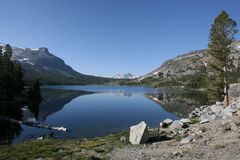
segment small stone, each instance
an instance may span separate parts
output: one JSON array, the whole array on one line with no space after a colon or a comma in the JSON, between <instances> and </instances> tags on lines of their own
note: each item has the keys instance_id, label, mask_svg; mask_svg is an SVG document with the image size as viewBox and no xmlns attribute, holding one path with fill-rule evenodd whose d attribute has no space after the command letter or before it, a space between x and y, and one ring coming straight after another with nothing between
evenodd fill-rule
<instances>
[{"instance_id":1,"label":"small stone","mask_svg":"<svg viewBox=\"0 0 240 160\"><path fill-rule=\"evenodd\" d=\"M217 100L216 105L220 106L218 105L223 105L223 103L218 101Z\"/></svg>"},{"instance_id":2,"label":"small stone","mask_svg":"<svg viewBox=\"0 0 240 160\"><path fill-rule=\"evenodd\" d=\"M233 122L225 122L227 123L223 123L222 126L225 132L226 131L233 130L233 131L237 131L238 129L235 123Z\"/></svg>"},{"instance_id":3,"label":"small stone","mask_svg":"<svg viewBox=\"0 0 240 160\"><path fill-rule=\"evenodd\" d=\"M160 128L162 128L163 124L164 123L160 122Z\"/></svg>"},{"instance_id":4,"label":"small stone","mask_svg":"<svg viewBox=\"0 0 240 160\"><path fill-rule=\"evenodd\" d=\"M191 120L188 118L182 118L180 121L183 123L189 123L187 124L191 123Z\"/></svg>"},{"instance_id":5,"label":"small stone","mask_svg":"<svg viewBox=\"0 0 240 160\"><path fill-rule=\"evenodd\" d=\"M173 155L177 157L183 157L183 152L181 151L175 151L177 152L173 152Z\"/></svg>"},{"instance_id":6,"label":"small stone","mask_svg":"<svg viewBox=\"0 0 240 160\"><path fill-rule=\"evenodd\" d=\"M172 120L168 118L166 119L162 122L162 127L165 128L169 126L173 121L174 120Z\"/></svg>"},{"instance_id":7,"label":"small stone","mask_svg":"<svg viewBox=\"0 0 240 160\"><path fill-rule=\"evenodd\" d=\"M120 139L121 142L126 142L126 137L125 136L121 136Z\"/></svg>"},{"instance_id":8,"label":"small stone","mask_svg":"<svg viewBox=\"0 0 240 160\"><path fill-rule=\"evenodd\" d=\"M199 123L201 124L208 123L210 121L207 119L202 119Z\"/></svg>"},{"instance_id":9,"label":"small stone","mask_svg":"<svg viewBox=\"0 0 240 160\"><path fill-rule=\"evenodd\" d=\"M192 137L187 137L185 138L180 141L180 145L188 144L193 140Z\"/></svg>"},{"instance_id":10,"label":"small stone","mask_svg":"<svg viewBox=\"0 0 240 160\"><path fill-rule=\"evenodd\" d=\"M184 124L180 121L178 120L174 120L176 121L173 121L171 125L169 127L170 131L174 132L175 133L176 133L181 130Z\"/></svg>"},{"instance_id":11,"label":"small stone","mask_svg":"<svg viewBox=\"0 0 240 160\"><path fill-rule=\"evenodd\" d=\"M40 137L38 137L37 140L43 140L45 138L42 136Z\"/></svg>"}]
</instances>

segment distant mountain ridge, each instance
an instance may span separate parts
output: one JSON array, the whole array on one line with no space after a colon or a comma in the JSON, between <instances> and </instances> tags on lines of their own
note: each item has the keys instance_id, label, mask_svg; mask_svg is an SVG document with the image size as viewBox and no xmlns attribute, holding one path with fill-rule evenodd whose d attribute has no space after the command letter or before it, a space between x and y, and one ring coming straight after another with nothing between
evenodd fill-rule
<instances>
[{"instance_id":1,"label":"distant mountain ridge","mask_svg":"<svg viewBox=\"0 0 240 160\"><path fill-rule=\"evenodd\" d=\"M118 79L133 79L141 77L135 74L130 73L126 73L124 74L116 74L111 77L111 78Z\"/></svg>"},{"instance_id":2,"label":"distant mountain ridge","mask_svg":"<svg viewBox=\"0 0 240 160\"><path fill-rule=\"evenodd\" d=\"M147 74L140 79L141 80L142 80L149 77L153 77L157 78L160 77L166 78L171 77L179 77L189 75L193 75L198 72L205 72L207 68L209 60L209 56L206 49L201 49L203 50L198 50L186 53L178 56L172 59L166 61L158 68ZM231 57L233 61L233 64L236 68L240 63L240 41L236 41L231 44L232 50Z\"/></svg>"},{"instance_id":3,"label":"distant mountain ridge","mask_svg":"<svg viewBox=\"0 0 240 160\"><path fill-rule=\"evenodd\" d=\"M47 48L43 47L34 49L26 48L12 47L13 51L13 54L12 59L20 63L21 63L23 69L25 74L24 75L24 79L28 81L32 81L36 79L38 79L44 84L96 84L103 83L111 81L111 79L107 78L92 76L79 73L78 72L74 70L61 59L50 53ZM5 44L0 44L1 46L5 46Z\"/></svg>"}]
</instances>

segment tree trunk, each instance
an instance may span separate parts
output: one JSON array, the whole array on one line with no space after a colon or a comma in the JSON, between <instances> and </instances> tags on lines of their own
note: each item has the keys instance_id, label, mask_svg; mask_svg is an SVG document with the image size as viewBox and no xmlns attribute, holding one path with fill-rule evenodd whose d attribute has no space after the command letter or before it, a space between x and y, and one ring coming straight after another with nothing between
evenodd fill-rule
<instances>
[{"instance_id":1,"label":"tree trunk","mask_svg":"<svg viewBox=\"0 0 240 160\"><path fill-rule=\"evenodd\" d=\"M227 69L228 68L224 67L224 100L223 104L224 102L224 107L227 107L229 105L229 101L228 88L229 90L228 83L228 74Z\"/></svg>"}]
</instances>

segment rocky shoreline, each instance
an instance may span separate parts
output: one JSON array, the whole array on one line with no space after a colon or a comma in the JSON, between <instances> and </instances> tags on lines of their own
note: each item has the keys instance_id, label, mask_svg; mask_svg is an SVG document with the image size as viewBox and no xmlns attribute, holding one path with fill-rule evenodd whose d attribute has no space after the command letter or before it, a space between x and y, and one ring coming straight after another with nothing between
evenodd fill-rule
<instances>
[{"instance_id":1,"label":"rocky shoreline","mask_svg":"<svg viewBox=\"0 0 240 160\"><path fill-rule=\"evenodd\" d=\"M128 145L122 148L115 148L110 154L110 159L117 160L132 159L136 160L137 159L163 160L170 159L192 159L231 160L235 160L240 159L240 97L232 100L229 106L224 108L222 103L218 102L214 105L204 106L197 108L190 113L188 118L172 121L171 119L167 119L160 123L160 127L156 129L150 129L157 131L161 135L165 135L166 138L152 143L147 143L139 145Z\"/></svg>"}]
</instances>

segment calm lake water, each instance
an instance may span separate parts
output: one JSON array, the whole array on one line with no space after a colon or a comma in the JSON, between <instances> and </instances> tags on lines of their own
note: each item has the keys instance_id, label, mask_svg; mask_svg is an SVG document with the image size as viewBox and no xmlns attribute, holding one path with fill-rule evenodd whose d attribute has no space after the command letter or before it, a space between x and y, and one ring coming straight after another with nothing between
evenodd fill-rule
<instances>
[{"instance_id":1,"label":"calm lake water","mask_svg":"<svg viewBox=\"0 0 240 160\"><path fill-rule=\"evenodd\" d=\"M103 136L111 133L115 133L128 130L130 126L145 120L150 127L158 127L160 122L166 118L177 119L185 116L194 108L207 103L207 95L203 92L167 89L168 88L157 89L142 87L98 86L44 86L42 90L42 94L44 98L43 102L38 106L31 107L29 106L12 106L10 105L0 106L0 116L20 120L38 122L53 126L64 126L69 130L65 132L36 128L0 120L0 144L4 144L19 143L29 139L36 138L53 132L54 138L64 138L87 137Z\"/></svg>"}]
</instances>

